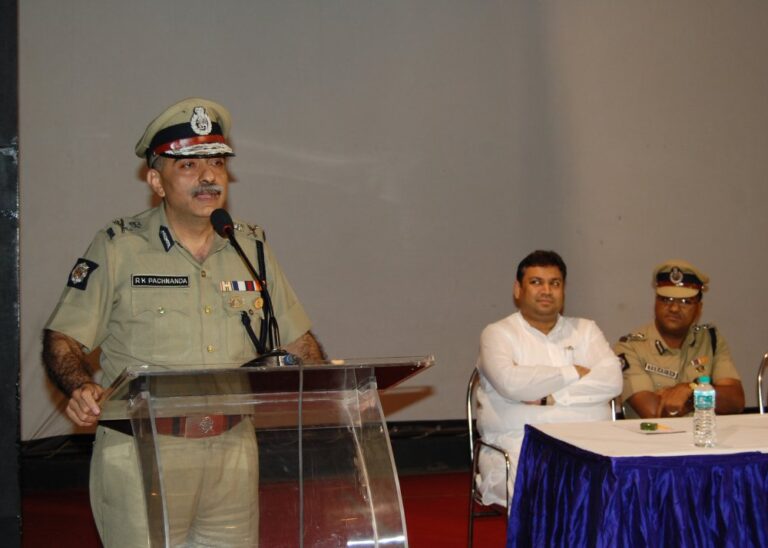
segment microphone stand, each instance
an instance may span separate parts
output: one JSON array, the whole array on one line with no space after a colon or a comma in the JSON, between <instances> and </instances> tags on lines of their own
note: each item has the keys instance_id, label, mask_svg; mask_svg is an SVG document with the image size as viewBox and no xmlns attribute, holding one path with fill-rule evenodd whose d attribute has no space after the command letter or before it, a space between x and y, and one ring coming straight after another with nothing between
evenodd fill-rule
<instances>
[{"instance_id":1,"label":"microphone stand","mask_svg":"<svg viewBox=\"0 0 768 548\"><path fill-rule=\"evenodd\" d=\"M243 313L242 321L259 354L259 356L245 363L241 367L297 365L302 362L301 358L290 353L280 348L280 342L279 327L275 318L270 294L266 285L266 281L255 269L235 237L230 215L224 210L216 210L212 216L218 211L222 211L228 221L220 227L211 221L219 235L226 236L251 274L260 286L261 295L264 301L264 326L261 331L261 340L255 336L246 313ZM263 338L266 338L267 345L264 344Z\"/></svg>"}]
</instances>

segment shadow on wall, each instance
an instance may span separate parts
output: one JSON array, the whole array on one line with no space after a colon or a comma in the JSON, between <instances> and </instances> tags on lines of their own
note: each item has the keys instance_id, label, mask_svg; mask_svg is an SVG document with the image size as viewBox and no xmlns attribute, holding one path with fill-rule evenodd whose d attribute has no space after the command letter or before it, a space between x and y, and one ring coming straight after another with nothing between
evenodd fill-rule
<instances>
[{"instance_id":1,"label":"shadow on wall","mask_svg":"<svg viewBox=\"0 0 768 548\"><path fill-rule=\"evenodd\" d=\"M380 399L385 416L398 411L425 399L433 395L435 391L433 387L429 386L422 386L420 387L411 387L399 389L395 389L391 391L380 393Z\"/></svg>"}]
</instances>

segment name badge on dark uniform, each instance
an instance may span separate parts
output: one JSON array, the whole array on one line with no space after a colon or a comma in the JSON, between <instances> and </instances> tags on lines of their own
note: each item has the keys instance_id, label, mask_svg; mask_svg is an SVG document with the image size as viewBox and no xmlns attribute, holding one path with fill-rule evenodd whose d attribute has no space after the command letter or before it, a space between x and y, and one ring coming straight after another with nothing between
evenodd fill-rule
<instances>
[{"instance_id":1,"label":"name badge on dark uniform","mask_svg":"<svg viewBox=\"0 0 768 548\"><path fill-rule=\"evenodd\" d=\"M142 287L157 288L161 287L174 288L184 288L189 287L189 276L183 275L164 275L144 274L142 275L132 275L131 282L132 287Z\"/></svg>"},{"instance_id":2,"label":"name badge on dark uniform","mask_svg":"<svg viewBox=\"0 0 768 548\"><path fill-rule=\"evenodd\" d=\"M666 369L647 362L644 369L649 372L673 379L677 378L678 374L677 372L669 369Z\"/></svg>"}]
</instances>

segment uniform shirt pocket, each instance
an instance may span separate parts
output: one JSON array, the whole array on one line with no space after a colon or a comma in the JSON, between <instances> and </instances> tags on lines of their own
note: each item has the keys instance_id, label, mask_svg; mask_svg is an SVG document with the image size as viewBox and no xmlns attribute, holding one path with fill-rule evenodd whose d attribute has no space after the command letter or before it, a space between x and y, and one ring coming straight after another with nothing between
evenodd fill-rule
<instances>
[{"instance_id":1,"label":"uniform shirt pocket","mask_svg":"<svg viewBox=\"0 0 768 548\"><path fill-rule=\"evenodd\" d=\"M236 362L242 362L247 361L257 356L257 351L247 332L242 320L243 312L247 315L254 333L258 338L261 323L260 316L256 311L254 303L260 302L260 292L227 292L222 294L222 309L225 317L224 322L226 349L226 354L228 358Z\"/></svg>"},{"instance_id":2,"label":"uniform shirt pocket","mask_svg":"<svg viewBox=\"0 0 768 548\"><path fill-rule=\"evenodd\" d=\"M193 322L191 315L191 296L188 289L133 288L131 295L132 317L133 328L131 332L131 350L135 356L146 356L155 361L179 361L189 357L198 322Z\"/></svg>"}]
</instances>

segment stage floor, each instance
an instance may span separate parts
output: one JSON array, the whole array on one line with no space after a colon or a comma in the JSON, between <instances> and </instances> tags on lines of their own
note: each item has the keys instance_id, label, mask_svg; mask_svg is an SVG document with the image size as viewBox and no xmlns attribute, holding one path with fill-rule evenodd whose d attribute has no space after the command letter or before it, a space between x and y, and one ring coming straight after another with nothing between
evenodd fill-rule
<instances>
[{"instance_id":1,"label":"stage floor","mask_svg":"<svg viewBox=\"0 0 768 548\"><path fill-rule=\"evenodd\" d=\"M410 548L432 548L437 546L448 548L466 546L469 476L468 472L455 472L424 475L406 475L400 477ZM97 548L101 546L91 515L87 491L82 488L51 490L38 490L24 494L22 506L22 547L27 548L49 547L66 548ZM505 517L483 517L475 520L475 546L479 548L503 546L505 541Z\"/></svg>"}]
</instances>

